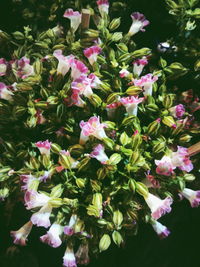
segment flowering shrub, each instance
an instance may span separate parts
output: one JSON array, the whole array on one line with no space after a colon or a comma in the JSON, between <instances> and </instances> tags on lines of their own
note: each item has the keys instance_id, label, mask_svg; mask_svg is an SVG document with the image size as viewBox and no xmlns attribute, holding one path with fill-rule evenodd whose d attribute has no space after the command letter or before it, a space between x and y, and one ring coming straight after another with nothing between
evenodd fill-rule
<instances>
[{"instance_id":1,"label":"flowering shrub","mask_svg":"<svg viewBox=\"0 0 200 267\"><path fill-rule=\"evenodd\" d=\"M55 248L66 242L66 250L63 260L64 266L76 266L76 264L89 264L89 255L107 250L113 241L118 247L123 244L128 234L136 233L140 221L148 222L161 238L167 237L170 231L157 220L171 211L173 201L179 197L188 199L192 207L197 207L200 202L199 192L188 188L195 177L192 173L193 166L188 149L195 134L199 132L199 124L195 120L194 112L199 108L198 98L192 99L190 92L175 94L174 88L177 79L190 71L179 62L168 62L162 57L155 59L151 49L138 47L133 41L136 34L142 36L150 23L142 13L135 12L131 15L132 23L126 33L116 31L120 25L120 18L109 18L109 2L105 0L98 0L97 5L99 13L94 16L95 29L83 27L84 13L68 8L62 16L71 23L69 29L57 26L44 32L32 33L31 28L24 26L24 32L15 32L11 35L0 31L0 44L10 52L9 57L0 59L0 120L1 140L0 198L23 199L25 208L31 211L29 220L19 230L10 232L15 244L26 245L27 240L33 226L48 228L46 234L40 237L41 241Z\"/></svg>"}]
</instances>

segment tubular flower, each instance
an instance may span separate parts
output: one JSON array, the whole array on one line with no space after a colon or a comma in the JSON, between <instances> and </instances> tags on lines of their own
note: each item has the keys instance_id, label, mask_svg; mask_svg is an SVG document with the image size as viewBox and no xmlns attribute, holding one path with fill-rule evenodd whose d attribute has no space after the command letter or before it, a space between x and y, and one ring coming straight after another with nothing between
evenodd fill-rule
<instances>
[{"instance_id":1,"label":"tubular flower","mask_svg":"<svg viewBox=\"0 0 200 267\"><path fill-rule=\"evenodd\" d=\"M39 183L39 179L35 177L30 174L28 175L20 175L20 177L21 181L25 184L21 186L21 189L22 191L37 190Z\"/></svg>"},{"instance_id":2,"label":"tubular flower","mask_svg":"<svg viewBox=\"0 0 200 267\"><path fill-rule=\"evenodd\" d=\"M76 214L72 214L72 216L70 218L69 223L68 225L64 227L64 233L69 236L72 236L74 233L74 227L76 223L78 218Z\"/></svg>"},{"instance_id":3,"label":"tubular flower","mask_svg":"<svg viewBox=\"0 0 200 267\"><path fill-rule=\"evenodd\" d=\"M102 163L100 164L106 164L106 163L108 159L107 155L106 155L104 146L100 144L98 144L93 150L91 154L90 152L90 157L95 158L99 161Z\"/></svg>"},{"instance_id":4,"label":"tubular flower","mask_svg":"<svg viewBox=\"0 0 200 267\"><path fill-rule=\"evenodd\" d=\"M80 138L80 144L84 144L89 138L89 136L93 136L100 140L104 139L102 138L107 138L107 136L104 130L104 128L108 127L104 123L100 123L100 118L95 116L93 117L91 117L87 122L81 121L80 124L81 131Z\"/></svg>"},{"instance_id":5,"label":"tubular flower","mask_svg":"<svg viewBox=\"0 0 200 267\"><path fill-rule=\"evenodd\" d=\"M167 227L163 225L159 222L158 221L154 221L152 224L152 226L155 231L161 239L168 237L168 236L170 233L170 232L167 228Z\"/></svg>"},{"instance_id":6,"label":"tubular flower","mask_svg":"<svg viewBox=\"0 0 200 267\"><path fill-rule=\"evenodd\" d=\"M70 26L73 32L75 32L78 28L81 22L81 19L82 15L77 11L73 11L73 9L67 9L64 14L63 17L70 19Z\"/></svg>"},{"instance_id":7,"label":"tubular flower","mask_svg":"<svg viewBox=\"0 0 200 267\"><path fill-rule=\"evenodd\" d=\"M168 176L172 175L173 171L176 167L174 166L170 157L169 156L165 156L160 160L155 160L155 164L157 165L156 171L158 174Z\"/></svg>"},{"instance_id":8,"label":"tubular flower","mask_svg":"<svg viewBox=\"0 0 200 267\"><path fill-rule=\"evenodd\" d=\"M74 253L73 248L69 246L67 246L63 259L63 266L68 267L77 267L76 261Z\"/></svg>"},{"instance_id":9,"label":"tubular flower","mask_svg":"<svg viewBox=\"0 0 200 267\"><path fill-rule=\"evenodd\" d=\"M83 74L84 75L82 75L77 79L72 82L71 86L73 93L74 94L83 95L88 98L93 94L93 92L91 86L91 81L87 76Z\"/></svg>"},{"instance_id":10,"label":"tubular flower","mask_svg":"<svg viewBox=\"0 0 200 267\"><path fill-rule=\"evenodd\" d=\"M19 244L17 245L25 246L26 244L27 238L30 233L32 229L33 224L31 223L33 222L29 221L18 230L16 231L11 231L10 233L12 237L14 240L13 239L14 244Z\"/></svg>"},{"instance_id":11,"label":"tubular flower","mask_svg":"<svg viewBox=\"0 0 200 267\"><path fill-rule=\"evenodd\" d=\"M132 36L140 31L145 31L144 27L146 27L150 22L147 20L146 19L144 15L138 12L133 12L131 16L132 20L132 24L129 30L128 35L131 36Z\"/></svg>"},{"instance_id":12,"label":"tubular flower","mask_svg":"<svg viewBox=\"0 0 200 267\"><path fill-rule=\"evenodd\" d=\"M148 61L146 57L141 58L143 59L138 59L133 62L133 73L138 76L140 76L144 68L148 63Z\"/></svg>"},{"instance_id":13,"label":"tubular flower","mask_svg":"<svg viewBox=\"0 0 200 267\"><path fill-rule=\"evenodd\" d=\"M95 3L97 3L99 11L102 17L105 15L103 14L108 14L109 7L109 3L108 0L99 0Z\"/></svg>"},{"instance_id":14,"label":"tubular flower","mask_svg":"<svg viewBox=\"0 0 200 267\"><path fill-rule=\"evenodd\" d=\"M156 220L167 213L171 212L171 208L170 205L171 205L173 201L171 197L167 197L163 200L154 195L150 193L148 193L148 196L144 198L146 202L151 211L151 214L152 218Z\"/></svg>"},{"instance_id":15,"label":"tubular flower","mask_svg":"<svg viewBox=\"0 0 200 267\"><path fill-rule=\"evenodd\" d=\"M185 111L185 109L183 105L182 104L178 104L180 105L177 105L173 107L172 106L169 110L172 116L179 119L184 115Z\"/></svg>"},{"instance_id":16,"label":"tubular flower","mask_svg":"<svg viewBox=\"0 0 200 267\"><path fill-rule=\"evenodd\" d=\"M119 73L121 78L123 78L127 77L130 73L127 69L122 69Z\"/></svg>"},{"instance_id":17,"label":"tubular flower","mask_svg":"<svg viewBox=\"0 0 200 267\"><path fill-rule=\"evenodd\" d=\"M44 235L40 237L40 240L45 243L46 243L50 246L55 248L59 247L62 243L62 241L60 237L63 232L63 226L59 225L61 224L53 223L55 224L52 224L48 232Z\"/></svg>"},{"instance_id":18,"label":"tubular flower","mask_svg":"<svg viewBox=\"0 0 200 267\"><path fill-rule=\"evenodd\" d=\"M0 99L2 99L10 101L14 98L11 97L14 95L11 91L7 89L7 87L4 83L0 82Z\"/></svg>"},{"instance_id":19,"label":"tubular flower","mask_svg":"<svg viewBox=\"0 0 200 267\"><path fill-rule=\"evenodd\" d=\"M55 50L53 54L54 58L55 56L59 62L58 61L57 71L58 75L60 72L62 75L63 76L67 75L66 74L69 70L73 61L74 57L73 55L65 56L62 54L62 50Z\"/></svg>"},{"instance_id":20,"label":"tubular flower","mask_svg":"<svg viewBox=\"0 0 200 267\"><path fill-rule=\"evenodd\" d=\"M7 71L7 66L8 64L4 58L0 58L0 76L5 76Z\"/></svg>"},{"instance_id":21,"label":"tubular flower","mask_svg":"<svg viewBox=\"0 0 200 267\"><path fill-rule=\"evenodd\" d=\"M93 73L92 73L88 75L89 80L90 78L91 84L91 88L98 89L99 89L99 88L102 83L100 79Z\"/></svg>"},{"instance_id":22,"label":"tubular flower","mask_svg":"<svg viewBox=\"0 0 200 267\"><path fill-rule=\"evenodd\" d=\"M127 112L130 116L133 115L137 116L138 104L142 102L144 98L138 98L138 96L134 97L135 96L131 96L127 97L121 98L120 102L121 102L123 106L125 106Z\"/></svg>"},{"instance_id":23,"label":"tubular flower","mask_svg":"<svg viewBox=\"0 0 200 267\"><path fill-rule=\"evenodd\" d=\"M31 209L39 207L41 207L47 204L50 199L50 197L42 193L38 193L37 191L31 190L30 191L26 191L24 198L25 203L26 207L28 210Z\"/></svg>"},{"instance_id":24,"label":"tubular flower","mask_svg":"<svg viewBox=\"0 0 200 267\"><path fill-rule=\"evenodd\" d=\"M180 146L178 146L178 148L176 152L172 152L171 156L172 160L172 164L180 169L184 171L189 172L193 169L193 165L190 159L189 158L188 149Z\"/></svg>"},{"instance_id":25,"label":"tubular flower","mask_svg":"<svg viewBox=\"0 0 200 267\"><path fill-rule=\"evenodd\" d=\"M99 46L92 46L90 47L85 49L84 52L85 57L87 57L89 61L89 62L92 66L97 60L98 53L99 54L100 54L102 50Z\"/></svg>"},{"instance_id":26,"label":"tubular flower","mask_svg":"<svg viewBox=\"0 0 200 267\"><path fill-rule=\"evenodd\" d=\"M141 78L137 80L136 78L134 81L134 85L137 86L142 87L144 91L143 93L146 97L148 95L152 95L152 93L153 83L158 80L158 77L156 76L154 76L150 73L146 75L141 77Z\"/></svg>"},{"instance_id":27,"label":"tubular flower","mask_svg":"<svg viewBox=\"0 0 200 267\"><path fill-rule=\"evenodd\" d=\"M122 106L122 103L120 102L115 102L111 104L108 104L106 107L106 108L108 116L108 118L112 119L113 118L115 117L115 113L117 108L120 106Z\"/></svg>"},{"instance_id":28,"label":"tubular flower","mask_svg":"<svg viewBox=\"0 0 200 267\"><path fill-rule=\"evenodd\" d=\"M77 252L76 252L75 256L78 264L82 265L86 265L89 264L89 260L90 261L88 253L89 251L88 243L84 243L80 244L80 245Z\"/></svg>"},{"instance_id":29,"label":"tubular flower","mask_svg":"<svg viewBox=\"0 0 200 267\"><path fill-rule=\"evenodd\" d=\"M86 73L88 72L88 68L86 67L84 63L78 60L74 59L71 66L72 72L71 71L71 76L73 79L74 80L78 79L81 75Z\"/></svg>"},{"instance_id":30,"label":"tubular flower","mask_svg":"<svg viewBox=\"0 0 200 267\"><path fill-rule=\"evenodd\" d=\"M31 220L33 224L39 226L37 227L42 226L46 228L47 228L51 225L50 221L50 217L52 210L52 206L49 204L47 204L42 207L41 208L38 212L34 213L31 217Z\"/></svg>"},{"instance_id":31,"label":"tubular flower","mask_svg":"<svg viewBox=\"0 0 200 267\"><path fill-rule=\"evenodd\" d=\"M51 143L51 141L50 143L47 139L46 141L40 141L36 143L35 144L35 145L39 150L42 156L43 155L48 155L46 156L50 155Z\"/></svg>"},{"instance_id":32,"label":"tubular flower","mask_svg":"<svg viewBox=\"0 0 200 267\"><path fill-rule=\"evenodd\" d=\"M187 199L188 199L191 205L191 207L198 207L200 204L200 190L196 191L186 188L184 188L184 189L181 193L181 195L185 197Z\"/></svg>"},{"instance_id":33,"label":"tubular flower","mask_svg":"<svg viewBox=\"0 0 200 267\"><path fill-rule=\"evenodd\" d=\"M12 65L12 69L15 75L20 78L23 79L24 79L30 76L35 74L34 71L34 69L32 65L30 65L30 59L26 58L28 57L25 57L25 56L18 60L16 60L10 65Z\"/></svg>"}]
</instances>

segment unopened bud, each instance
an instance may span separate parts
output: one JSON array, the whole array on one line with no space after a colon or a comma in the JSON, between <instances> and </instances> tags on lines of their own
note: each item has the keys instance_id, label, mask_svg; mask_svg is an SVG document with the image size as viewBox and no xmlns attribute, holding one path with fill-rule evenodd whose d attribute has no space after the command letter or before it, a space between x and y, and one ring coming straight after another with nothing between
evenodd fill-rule
<instances>
[{"instance_id":1,"label":"unopened bud","mask_svg":"<svg viewBox=\"0 0 200 267\"><path fill-rule=\"evenodd\" d=\"M171 128L172 127L175 125L176 125L174 120L172 116L165 116L162 120L162 122L166 125Z\"/></svg>"},{"instance_id":2,"label":"unopened bud","mask_svg":"<svg viewBox=\"0 0 200 267\"><path fill-rule=\"evenodd\" d=\"M79 178L77 178L76 181L77 186L80 188L84 188L85 186L85 181L86 183L85 179Z\"/></svg>"},{"instance_id":3,"label":"unopened bud","mask_svg":"<svg viewBox=\"0 0 200 267\"><path fill-rule=\"evenodd\" d=\"M148 195L148 188L143 183L139 182L137 182L136 185L136 189L137 193L138 193L144 197L147 197Z\"/></svg>"},{"instance_id":4,"label":"unopened bud","mask_svg":"<svg viewBox=\"0 0 200 267\"><path fill-rule=\"evenodd\" d=\"M121 23L121 18L116 18L112 20L109 25L109 30L112 31L116 30L120 25Z\"/></svg>"},{"instance_id":5,"label":"unopened bud","mask_svg":"<svg viewBox=\"0 0 200 267\"><path fill-rule=\"evenodd\" d=\"M115 210L117 211L114 211L113 216L113 221L117 229L120 229L121 224L122 224L123 219L123 215L119 210Z\"/></svg>"},{"instance_id":6,"label":"unopened bud","mask_svg":"<svg viewBox=\"0 0 200 267\"><path fill-rule=\"evenodd\" d=\"M133 192L135 192L136 188L136 183L134 179L129 179L128 185L130 190Z\"/></svg>"},{"instance_id":7,"label":"unopened bud","mask_svg":"<svg viewBox=\"0 0 200 267\"><path fill-rule=\"evenodd\" d=\"M163 106L168 109L168 108L172 107L175 96L174 94L166 94L168 95L164 96L163 101Z\"/></svg>"},{"instance_id":8,"label":"unopened bud","mask_svg":"<svg viewBox=\"0 0 200 267\"><path fill-rule=\"evenodd\" d=\"M99 244L99 248L100 252L107 250L111 243L111 240L109 235L108 234L104 234L100 240Z\"/></svg>"},{"instance_id":9,"label":"unopened bud","mask_svg":"<svg viewBox=\"0 0 200 267\"><path fill-rule=\"evenodd\" d=\"M160 127L160 123L161 119L160 118L156 120L149 124L147 129L147 133L150 135L156 135Z\"/></svg>"}]
</instances>

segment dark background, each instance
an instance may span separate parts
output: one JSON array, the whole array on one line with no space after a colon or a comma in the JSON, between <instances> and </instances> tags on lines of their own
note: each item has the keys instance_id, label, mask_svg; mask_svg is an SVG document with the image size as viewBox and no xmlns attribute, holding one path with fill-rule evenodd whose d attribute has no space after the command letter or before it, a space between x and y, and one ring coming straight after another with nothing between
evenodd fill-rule
<instances>
[{"instance_id":1,"label":"dark background","mask_svg":"<svg viewBox=\"0 0 200 267\"><path fill-rule=\"evenodd\" d=\"M159 240L151 226L142 224L139 229L137 236L129 237L124 248L119 249L114 246L107 251L101 254L98 259L91 259L90 267L166 267L200 267L200 259L199 255L200 249L200 208L192 209L187 201L183 201L174 205L172 212L164 217L161 221L164 224L170 229L171 234L166 240ZM25 211L22 204L16 204L10 223L7 223L4 216L4 203L0 203L0 267L58 267L62 266L62 258L64 253L65 247L54 249L44 244L39 241L39 236L45 233L45 229L34 227L29 239L28 246L23 248L12 245L12 241L9 235L9 229L15 230L20 228L29 219L29 213ZM136 37L136 43L141 42L141 46L146 46L155 49L158 43L167 39L172 36L176 36L177 32L177 28L172 18L167 11L163 0L126 0L129 12L138 11L144 13L151 23L148 27L146 33L139 33ZM29 23L22 18L19 8L14 11L11 0L1 0L0 5L0 29L10 32L17 30L22 30L23 26ZM127 11L122 9L120 15L127 18L123 23L123 29L128 29L131 22L127 15ZM185 90L190 88L189 79L184 82ZM53 26L50 22L48 26Z\"/></svg>"}]
</instances>

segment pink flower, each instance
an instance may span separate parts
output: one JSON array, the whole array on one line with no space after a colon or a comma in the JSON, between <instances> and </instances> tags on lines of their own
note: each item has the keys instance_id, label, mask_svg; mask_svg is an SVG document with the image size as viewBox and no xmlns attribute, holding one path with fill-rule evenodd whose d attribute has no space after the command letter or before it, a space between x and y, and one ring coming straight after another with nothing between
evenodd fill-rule
<instances>
[{"instance_id":1,"label":"pink flower","mask_svg":"<svg viewBox=\"0 0 200 267\"><path fill-rule=\"evenodd\" d=\"M128 35L131 36L135 34L140 31L145 31L144 27L146 27L150 22L147 20L146 19L144 15L138 12L133 12L131 16L132 20L132 24L129 30Z\"/></svg>"},{"instance_id":2,"label":"pink flower","mask_svg":"<svg viewBox=\"0 0 200 267\"><path fill-rule=\"evenodd\" d=\"M50 197L42 193L38 193L38 192L33 190L29 190L28 192L27 190L24 197L25 205L28 210L31 209L39 207L41 207L47 204L50 199Z\"/></svg>"},{"instance_id":3,"label":"pink flower","mask_svg":"<svg viewBox=\"0 0 200 267\"><path fill-rule=\"evenodd\" d=\"M88 75L89 80L90 78L91 84L91 88L99 89L99 88L102 83L98 77L93 73L92 73Z\"/></svg>"},{"instance_id":4,"label":"pink flower","mask_svg":"<svg viewBox=\"0 0 200 267\"><path fill-rule=\"evenodd\" d=\"M193 169L193 165L190 159L189 160L188 149L180 146L179 145L177 151L172 153L171 158L173 165L184 171L189 172Z\"/></svg>"},{"instance_id":5,"label":"pink flower","mask_svg":"<svg viewBox=\"0 0 200 267\"><path fill-rule=\"evenodd\" d=\"M177 105L173 107L172 106L169 110L173 117L180 119L184 114L185 113L185 109L183 105L182 104L178 104L180 105Z\"/></svg>"},{"instance_id":6,"label":"pink flower","mask_svg":"<svg viewBox=\"0 0 200 267\"><path fill-rule=\"evenodd\" d=\"M47 228L51 225L50 220L51 213L52 211L52 206L48 203L41 207L41 208L38 212L34 213L31 217L31 220L33 224L38 226L39 227L41 226Z\"/></svg>"},{"instance_id":7,"label":"pink flower","mask_svg":"<svg viewBox=\"0 0 200 267\"><path fill-rule=\"evenodd\" d=\"M25 191L30 190L37 190L39 183L39 179L31 175L32 174L27 175L23 174L25 175L20 175L20 177L21 181L25 184L22 186L21 185L21 190Z\"/></svg>"},{"instance_id":8,"label":"pink flower","mask_svg":"<svg viewBox=\"0 0 200 267\"><path fill-rule=\"evenodd\" d=\"M69 236L72 236L74 233L74 227L77 221L77 216L76 214L72 214L70 218L69 223L68 225L64 227L64 233Z\"/></svg>"},{"instance_id":9,"label":"pink flower","mask_svg":"<svg viewBox=\"0 0 200 267\"><path fill-rule=\"evenodd\" d=\"M73 79L74 80L78 79L81 75L86 73L88 72L88 68L86 67L84 63L78 60L74 59L71 66L72 69L71 76Z\"/></svg>"},{"instance_id":10,"label":"pink flower","mask_svg":"<svg viewBox=\"0 0 200 267\"><path fill-rule=\"evenodd\" d=\"M0 58L0 76L5 76L7 71L7 66L8 64L4 58Z\"/></svg>"},{"instance_id":11,"label":"pink flower","mask_svg":"<svg viewBox=\"0 0 200 267\"><path fill-rule=\"evenodd\" d=\"M74 105L78 106L79 107L84 107L86 103L85 102L80 96L78 93L74 92L71 96L71 98L69 102L70 103L69 106Z\"/></svg>"},{"instance_id":12,"label":"pink flower","mask_svg":"<svg viewBox=\"0 0 200 267\"><path fill-rule=\"evenodd\" d=\"M130 116L133 115L137 116L137 114L138 104L142 102L144 98L138 98L138 96L134 97L135 96L128 96L130 97L125 97L121 98L120 102L125 106L127 112Z\"/></svg>"},{"instance_id":13,"label":"pink flower","mask_svg":"<svg viewBox=\"0 0 200 267\"><path fill-rule=\"evenodd\" d=\"M122 104L121 102L115 102L111 104L108 104L106 107L106 108L108 116L108 118L113 119L115 117L115 113L118 107L123 105Z\"/></svg>"},{"instance_id":14,"label":"pink flower","mask_svg":"<svg viewBox=\"0 0 200 267\"><path fill-rule=\"evenodd\" d=\"M31 223L33 222L29 221L18 230L16 231L11 231L10 233L14 240L14 244L19 244L17 245L25 246L26 244L27 238L30 233L32 229L33 224Z\"/></svg>"},{"instance_id":15,"label":"pink flower","mask_svg":"<svg viewBox=\"0 0 200 267\"><path fill-rule=\"evenodd\" d=\"M84 144L89 138L89 136L93 136L100 140L104 139L102 138L107 138L106 134L104 130L104 129L106 126L106 124L102 123L100 123L100 118L95 116L93 117L91 117L87 122L81 121L80 124L81 131L80 140L80 144Z\"/></svg>"},{"instance_id":16,"label":"pink flower","mask_svg":"<svg viewBox=\"0 0 200 267\"><path fill-rule=\"evenodd\" d=\"M73 9L67 9L64 14L63 17L70 19L70 26L73 32L75 32L78 28L81 22L81 19L82 15L77 11L73 11Z\"/></svg>"},{"instance_id":17,"label":"pink flower","mask_svg":"<svg viewBox=\"0 0 200 267\"><path fill-rule=\"evenodd\" d=\"M78 250L75 255L76 259L78 264L82 265L86 265L89 264L89 260L90 261L88 253L89 251L88 243L83 243L79 246Z\"/></svg>"},{"instance_id":18,"label":"pink flower","mask_svg":"<svg viewBox=\"0 0 200 267\"><path fill-rule=\"evenodd\" d=\"M158 221L154 221L152 224L152 226L155 231L161 239L168 237L168 236L170 233L170 232L167 228L167 227L163 225L159 222Z\"/></svg>"},{"instance_id":19,"label":"pink flower","mask_svg":"<svg viewBox=\"0 0 200 267\"><path fill-rule=\"evenodd\" d=\"M176 167L174 166L172 162L171 157L167 156L163 156L161 160L155 160L155 164L157 165L156 172L161 175L170 176L172 175L173 171Z\"/></svg>"},{"instance_id":20,"label":"pink flower","mask_svg":"<svg viewBox=\"0 0 200 267\"><path fill-rule=\"evenodd\" d=\"M148 193L148 195L145 199L146 202L151 211L151 214L152 218L156 220L167 213L171 212L171 208L170 205L171 205L173 201L171 197L167 197L163 200L157 197L150 193Z\"/></svg>"},{"instance_id":21,"label":"pink flower","mask_svg":"<svg viewBox=\"0 0 200 267\"><path fill-rule=\"evenodd\" d=\"M93 149L92 153L90 153L90 157L95 158L103 164L107 164L106 163L108 159L107 155L105 153L105 149L103 145L100 144L98 145Z\"/></svg>"},{"instance_id":22,"label":"pink flower","mask_svg":"<svg viewBox=\"0 0 200 267\"><path fill-rule=\"evenodd\" d=\"M109 3L108 0L98 0L97 3L99 11L102 17L105 15L103 14L108 14L109 7Z\"/></svg>"},{"instance_id":23,"label":"pink flower","mask_svg":"<svg viewBox=\"0 0 200 267\"><path fill-rule=\"evenodd\" d=\"M47 179L50 179L53 173L50 171L44 171L44 174L38 178L40 182L46 182Z\"/></svg>"},{"instance_id":24,"label":"pink flower","mask_svg":"<svg viewBox=\"0 0 200 267\"><path fill-rule=\"evenodd\" d=\"M186 188L184 188L184 189L181 193L181 195L185 197L187 199L188 199L192 207L198 207L200 204L200 190L196 191Z\"/></svg>"},{"instance_id":25,"label":"pink flower","mask_svg":"<svg viewBox=\"0 0 200 267\"><path fill-rule=\"evenodd\" d=\"M35 145L39 150L42 156L43 155L48 155L46 156L50 155L51 143L51 141L50 143L47 139L46 141L40 141L36 143L35 144Z\"/></svg>"},{"instance_id":26,"label":"pink flower","mask_svg":"<svg viewBox=\"0 0 200 267\"><path fill-rule=\"evenodd\" d=\"M134 85L137 86L142 87L144 91L144 95L146 96L148 95L152 95L152 93L153 83L158 80L158 77L156 76L154 76L150 73L146 75L141 77L141 78L137 80L136 78L134 81Z\"/></svg>"},{"instance_id":27,"label":"pink flower","mask_svg":"<svg viewBox=\"0 0 200 267\"><path fill-rule=\"evenodd\" d=\"M87 76L83 74L84 75L82 75L77 79L72 82L71 86L73 94L83 95L88 98L93 94L93 92L91 86L91 81Z\"/></svg>"},{"instance_id":28,"label":"pink flower","mask_svg":"<svg viewBox=\"0 0 200 267\"><path fill-rule=\"evenodd\" d=\"M89 61L89 62L92 66L97 60L98 53L99 54L100 54L102 50L99 46L92 46L90 47L85 49L84 52L85 57L87 57Z\"/></svg>"},{"instance_id":29,"label":"pink flower","mask_svg":"<svg viewBox=\"0 0 200 267\"><path fill-rule=\"evenodd\" d=\"M76 262L75 256L74 253L73 248L69 246L67 246L63 259L63 266L68 267L77 267Z\"/></svg>"},{"instance_id":30,"label":"pink flower","mask_svg":"<svg viewBox=\"0 0 200 267\"><path fill-rule=\"evenodd\" d=\"M59 73L62 74L64 77L66 74L69 70L74 59L74 56L73 55L65 56L62 54L62 50L55 50L53 54L54 56L55 57L56 57L59 62L58 61L57 71L58 75Z\"/></svg>"},{"instance_id":31,"label":"pink flower","mask_svg":"<svg viewBox=\"0 0 200 267\"><path fill-rule=\"evenodd\" d=\"M142 72L144 68L148 63L148 61L146 57L141 58L143 59L138 59L133 62L133 73L138 76L140 76L140 75Z\"/></svg>"},{"instance_id":32,"label":"pink flower","mask_svg":"<svg viewBox=\"0 0 200 267\"><path fill-rule=\"evenodd\" d=\"M12 95L14 95L11 91L7 89L7 87L4 83L0 82L0 99L8 100L9 101L13 100Z\"/></svg>"},{"instance_id":33,"label":"pink flower","mask_svg":"<svg viewBox=\"0 0 200 267\"><path fill-rule=\"evenodd\" d=\"M63 226L59 225L61 224L53 223L55 224L52 224L48 232L44 235L40 237L40 240L45 243L46 243L50 246L55 248L59 247L62 243L62 241L60 237L63 232Z\"/></svg>"},{"instance_id":34,"label":"pink flower","mask_svg":"<svg viewBox=\"0 0 200 267\"><path fill-rule=\"evenodd\" d=\"M123 68L119 73L121 78L127 77L130 73L127 69Z\"/></svg>"},{"instance_id":35,"label":"pink flower","mask_svg":"<svg viewBox=\"0 0 200 267\"><path fill-rule=\"evenodd\" d=\"M25 57L25 56L18 60L15 60L12 64L12 69L15 75L20 78L23 79L24 79L30 76L35 74L34 71L34 69L32 65L30 65L30 59L26 58L28 57Z\"/></svg>"}]
</instances>

